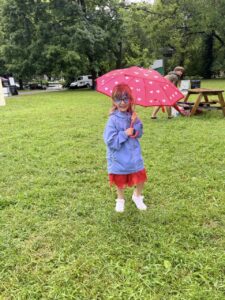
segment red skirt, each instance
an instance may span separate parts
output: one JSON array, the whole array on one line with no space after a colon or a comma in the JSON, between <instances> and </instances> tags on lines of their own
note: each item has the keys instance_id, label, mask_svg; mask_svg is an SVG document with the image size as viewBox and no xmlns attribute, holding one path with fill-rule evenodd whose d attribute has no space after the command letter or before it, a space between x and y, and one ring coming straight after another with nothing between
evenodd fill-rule
<instances>
[{"instance_id":1,"label":"red skirt","mask_svg":"<svg viewBox=\"0 0 225 300\"><path fill-rule=\"evenodd\" d=\"M147 175L145 169L142 170L134 173L128 174L109 174L109 177L110 185L115 185L119 188L122 189L128 186L130 187L146 181L147 179Z\"/></svg>"}]
</instances>

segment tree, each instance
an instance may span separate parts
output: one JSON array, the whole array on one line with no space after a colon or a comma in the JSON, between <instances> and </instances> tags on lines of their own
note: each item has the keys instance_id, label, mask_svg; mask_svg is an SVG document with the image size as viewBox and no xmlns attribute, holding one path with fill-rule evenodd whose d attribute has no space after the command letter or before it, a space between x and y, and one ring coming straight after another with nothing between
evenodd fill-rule
<instances>
[{"instance_id":1,"label":"tree","mask_svg":"<svg viewBox=\"0 0 225 300\"><path fill-rule=\"evenodd\" d=\"M4 50L4 42L2 29L2 25L0 22L0 76L1 76L7 72L7 70L5 65L4 52L3 54ZM1 7L0 8L0 19L2 15Z\"/></svg>"},{"instance_id":2,"label":"tree","mask_svg":"<svg viewBox=\"0 0 225 300\"><path fill-rule=\"evenodd\" d=\"M117 10L119 6L119 1L85 1L51 0L47 1L35 0L26 1L10 0L3 4L3 29L5 36L5 41L4 54L7 60L7 68L21 78L28 78L39 75L57 76L61 75L67 78L71 78L82 73L92 73L95 77L98 72L115 66L112 62L116 60L116 47L114 46L119 44L116 33L121 22Z\"/></svg>"},{"instance_id":3,"label":"tree","mask_svg":"<svg viewBox=\"0 0 225 300\"><path fill-rule=\"evenodd\" d=\"M145 12L151 10L152 5L148 4L133 4L121 9L123 18L122 37L123 53L124 57L123 58L125 65L139 65L145 67L149 67L154 59L154 43L149 32L148 24L151 23L151 15Z\"/></svg>"},{"instance_id":4,"label":"tree","mask_svg":"<svg viewBox=\"0 0 225 300\"><path fill-rule=\"evenodd\" d=\"M217 60L217 53L223 48L224 50L224 19L222 15L225 8L225 4L223 1L211 0L208 1L194 0L187 1L183 0L178 1L174 0L169 0L165 1L156 1L156 4L154 5L155 11L158 15L155 19L153 27L155 28L155 39L159 45L162 44L172 45L176 51L174 56L170 61L172 65L176 60L176 64L180 64L187 65L187 69L206 78L211 78L213 71L213 66Z\"/></svg>"},{"instance_id":5,"label":"tree","mask_svg":"<svg viewBox=\"0 0 225 300\"><path fill-rule=\"evenodd\" d=\"M50 77L64 76L69 81L78 75L91 73L94 77L115 68L120 68L131 65L139 65L148 67L154 59L162 57L165 49L173 51L172 57L167 58L167 67L171 68L178 64L184 65L190 75L201 75L207 78L224 69L225 61L224 49L225 29L225 21L223 17L223 12L225 8L225 2L220 0L156 0L154 5L142 3L126 5L126 1L113 0L9 0L3 0L0 5L2 16L0 23L2 30L0 50L0 66L20 78L26 79L46 74ZM202 15L202 11L208 12Z\"/></svg>"}]
</instances>

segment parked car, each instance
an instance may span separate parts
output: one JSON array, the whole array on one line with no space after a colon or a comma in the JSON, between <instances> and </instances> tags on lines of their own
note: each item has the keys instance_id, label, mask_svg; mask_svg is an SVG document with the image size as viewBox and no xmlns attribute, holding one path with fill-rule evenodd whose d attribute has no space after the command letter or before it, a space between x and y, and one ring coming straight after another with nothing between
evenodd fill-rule
<instances>
[{"instance_id":1,"label":"parked car","mask_svg":"<svg viewBox=\"0 0 225 300\"><path fill-rule=\"evenodd\" d=\"M82 75L84 76L79 76L76 81L72 82L69 87L70 87L70 89L80 88L87 87L89 88L92 87L93 83L92 76L90 75Z\"/></svg>"},{"instance_id":2,"label":"parked car","mask_svg":"<svg viewBox=\"0 0 225 300\"><path fill-rule=\"evenodd\" d=\"M29 89L32 90L37 90L35 89L44 90L47 88L45 84L40 84L42 83L33 82L35 83L29 83L28 86L29 84Z\"/></svg>"},{"instance_id":3,"label":"parked car","mask_svg":"<svg viewBox=\"0 0 225 300\"><path fill-rule=\"evenodd\" d=\"M52 82L48 82L48 88L47 86L48 90L53 89L51 90L62 89L63 88L63 84L58 81L50 81Z\"/></svg>"}]
</instances>

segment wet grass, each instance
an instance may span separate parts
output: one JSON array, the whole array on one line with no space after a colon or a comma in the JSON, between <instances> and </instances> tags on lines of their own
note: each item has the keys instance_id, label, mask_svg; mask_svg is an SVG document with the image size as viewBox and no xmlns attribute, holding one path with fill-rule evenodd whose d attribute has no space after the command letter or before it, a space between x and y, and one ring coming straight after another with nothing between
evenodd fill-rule
<instances>
[{"instance_id":1,"label":"wet grass","mask_svg":"<svg viewBox=\"0 0 225 300\"><path fill-rule=\"evenodd\" d=\"M102 134L108 115L110 104L106 97L95 92L84 90L78 91L31 95L16 97L7 100L7 106L0 108L1 121L0 126L0 295L3 299L161 299L223 299L225 295L224 272L225 256L224 252L225 244L225 167L224 149L225 131L225 120L220 111L212 111L190 118L178 117L168 121L165 114L160 113L158 120L150 120L150 108L137 107L137 111L144 124L144 135L141 142L146 167L149 179L144 192L148 211L144 212L137 211L131 201L132 189L126 192L126 209L123 215L114 213L115 193L108 186L106 170L105 149L102 139ZM219 87L211 80L212 87Z\"/></svg>"}]
</instances>

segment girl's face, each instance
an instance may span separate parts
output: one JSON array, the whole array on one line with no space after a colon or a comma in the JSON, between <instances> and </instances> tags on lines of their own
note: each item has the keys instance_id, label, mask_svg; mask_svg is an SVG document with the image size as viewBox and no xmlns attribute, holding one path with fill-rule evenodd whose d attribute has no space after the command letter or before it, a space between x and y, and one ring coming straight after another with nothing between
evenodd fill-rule
<instances>
[{"instance_id":1,"label":"girl's face","mask_svg":"<svg viewBox=\"0 0 225 300\"><path fill-rule=\"evenodd\" d=\"M113 100L114 103L117 108L120 112L124 112L128 111L128 110L130 106L130 102L131 100L128 94L126 93L124 93L114 99Z\"/></svg>"}]
</instances>

